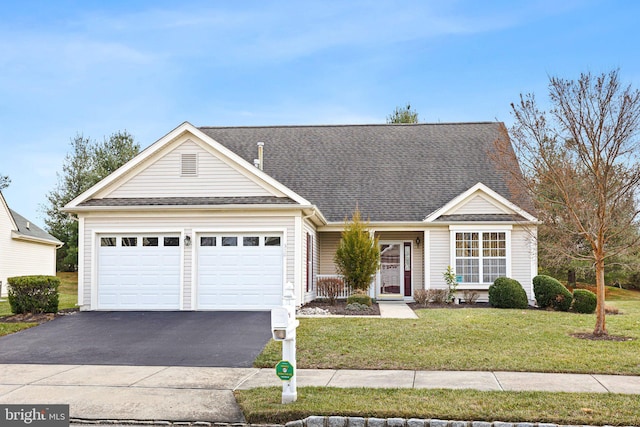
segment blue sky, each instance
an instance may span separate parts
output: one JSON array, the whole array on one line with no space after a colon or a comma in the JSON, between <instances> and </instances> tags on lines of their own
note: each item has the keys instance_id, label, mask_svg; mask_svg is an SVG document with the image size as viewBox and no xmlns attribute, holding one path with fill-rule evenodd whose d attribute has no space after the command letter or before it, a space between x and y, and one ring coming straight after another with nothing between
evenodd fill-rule
<instances>
[{"instance_id":1,"label":"blue sky","mask_svg":"<svg viewBox=\"0 0 640 427\"><path fill-rule=\"evenodd\" d=\"M543 101L550 75L577 79L581 72L601 73L619 67L623 81L640 88L640 2L619 0L443 1L189 1L3 1L0 23L0 173L13 179L3 194L12 208L42 226L45 195L54 187L71 139L78 133L99 141L119 130L129 130L143 149L186 120L197 126L224 126L309 124L382 123L395 107L410 102L424 122L501 121L511 125L510 105L522 93L533 92Z\"/></svg>"}]
</instances>

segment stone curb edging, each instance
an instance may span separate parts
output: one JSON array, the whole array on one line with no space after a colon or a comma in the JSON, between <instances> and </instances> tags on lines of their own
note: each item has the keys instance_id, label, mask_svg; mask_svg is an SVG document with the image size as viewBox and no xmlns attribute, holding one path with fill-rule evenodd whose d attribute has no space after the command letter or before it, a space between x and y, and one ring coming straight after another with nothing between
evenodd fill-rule
<instances>
[{"instance_id":1,"label":"stone curb edging","mask_svg":"<svg viewBox=\"0 0 640 427\"><path fill-rule=\"evenodd\" d=\"M575 426L567 426L550 423L529 423L525 422L515 423L496 421L492 422L476 421L453 421L434 419L375 418L332 416L311 416L301 420L287 422L284 426L280 424L259 424L237 423L202 422L141 421L133 420L93 420L71 419L71 425L92 425L96 426L103 425L161 426L174 427L577 427ZM596 427L584 425L580 427Z\"/></svg>"}]
</instances>

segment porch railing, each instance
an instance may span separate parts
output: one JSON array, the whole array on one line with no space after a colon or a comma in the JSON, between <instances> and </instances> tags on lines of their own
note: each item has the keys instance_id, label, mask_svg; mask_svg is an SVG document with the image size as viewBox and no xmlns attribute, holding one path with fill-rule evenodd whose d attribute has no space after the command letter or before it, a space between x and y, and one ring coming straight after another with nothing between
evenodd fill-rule
<instances>
[{"instance_id":1,"label":"porch railing","mask_svg":"<svg viewBox=\"0 0 640 427\"><path fill-rule=\"evenodd\" d=\"M326 275L320 275L320 274L316 276L316 277L318 281L324 278L336 278L341 279L342 277L341 276L336 274ZM346 299L350 294L349 290L345 287L345 289L338 295L338 299ZM327 295L324 295L319 288L316 287L316 297L319 298L327 298Z\"/></svg>"}]
</instances>

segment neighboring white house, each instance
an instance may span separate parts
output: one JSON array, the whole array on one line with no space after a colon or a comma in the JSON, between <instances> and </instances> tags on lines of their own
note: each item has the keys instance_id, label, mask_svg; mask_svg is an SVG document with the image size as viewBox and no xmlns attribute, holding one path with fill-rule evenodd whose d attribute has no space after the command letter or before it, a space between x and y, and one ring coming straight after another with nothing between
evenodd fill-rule
<instances>
[{"instance_id":1,"label":"neighboring white house","mask_svg":"<svg viewBox=\"0 0 640 427\"><path fill-rule=\"evenodd\" d=\"M285 282L294 283L298 305L315 298L317 278L336 274L333 258L345 223L357 206L381 245L381 270L369 292L378 299L412 300L416 289L445 288L443 273L450 264L460 279L459 290L471 289L485 292L496 277L507 276L517 279L533 301L532 279L537 273L536 220L530 200L515 197L522 193L510 187L503 166L519 168L515 157L498 161L492 155L496 142L509 142L502 122L436 124L238 127L197 127L185 122L143 151L139 155L69 203L64 209L77 215L79 223L79 305L85 310L265 310L280 304Z\"/></svg>"},{"instance_id":2,"label":"neighboring white house","mask_svg":"<svg viewBox=\"0 0 640 427\"><path fill-rule=\"evenodd\" d=\"M56 275L56 251L63 243L9 208L4 197L0 191L0 272L1 296L7 296L7 278L16 276L33 275Z\"/></svg>"}]
</instances>

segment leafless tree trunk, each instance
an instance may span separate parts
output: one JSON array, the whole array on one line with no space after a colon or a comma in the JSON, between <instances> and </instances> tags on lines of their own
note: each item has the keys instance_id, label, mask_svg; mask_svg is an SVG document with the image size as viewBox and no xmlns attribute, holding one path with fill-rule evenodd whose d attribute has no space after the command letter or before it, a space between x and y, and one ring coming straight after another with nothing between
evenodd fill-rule
<instances>
[{"instance_id":1,"label":"leafless tree trunk","mask_svg":"<svg viewBox=\"0 0 640 427\"><path fill-rule=\"evenodd\" d=\"M640 181L640 143L637 138L640 128L640 91L621 86L617 69L609 73L596 76L583 73L577 81L551 77L549 85L549 96L551 108L548 112L539 110L534 95L521 95L519 104L512 104L515 123L511 131L513 146L522 168L522 175L511 174L512 179L521 181L530 191L535 201L539 217L553 234L555 250L560 249L566 257L590 261L596 270L597 301L595 335L607 334L605 319L605 285L604 274L606 261L638 245L637 219L638 213L636 195ZM498 149L504 149L505 144L497 144Z\"/></svg>"}]
</instances>

